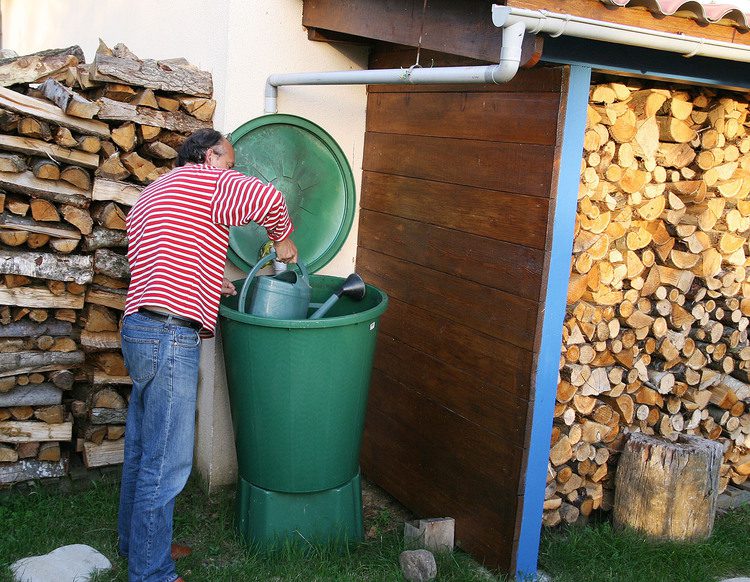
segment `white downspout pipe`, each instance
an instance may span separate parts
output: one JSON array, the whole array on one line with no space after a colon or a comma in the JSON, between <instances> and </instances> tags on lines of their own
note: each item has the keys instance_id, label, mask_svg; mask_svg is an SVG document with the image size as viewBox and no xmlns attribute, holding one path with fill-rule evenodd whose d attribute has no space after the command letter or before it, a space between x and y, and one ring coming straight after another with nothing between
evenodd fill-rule
<instances>
[{"instance_id":1,"label":"white downspout pipe","mask_svg":"<svg viewBox=\"0 0 750 582\"><path fill-rule=\"evenodd\" d=\"M523 23L530 34L546 33L553 37L564 35L599 41L640 47L682 54L686 57L699 56L750 63L750 46L736 44L704 38L671 33L563 14L554 13L543 10L530 10L497 5L492 6L493 23L498 27Z\"/></svg>"},{"instance_id":2,"label":"white downspout pipe","mask_svg":"<svg viewBox=\"0 0 750 582\"><path fill-rule=\"evenodd\" d=\"M503 28L499 64L484 66L424 68L416 67L405 69L386 69L275 74L271 75L267 78L265 90L265 113L277 113L277 87L288 85L336 85L359 84L463 84L504 83L512 79L518 70L525 27L522 22Z\"/></svg>"}]
</instances>

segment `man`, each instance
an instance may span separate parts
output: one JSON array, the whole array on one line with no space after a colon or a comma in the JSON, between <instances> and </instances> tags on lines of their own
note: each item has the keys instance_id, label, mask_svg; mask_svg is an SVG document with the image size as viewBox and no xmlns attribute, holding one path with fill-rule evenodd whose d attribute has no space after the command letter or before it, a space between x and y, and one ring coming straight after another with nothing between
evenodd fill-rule
<instances>
[{"instance_id":1,"label":"man","mask_svg":"<svg viewBox=\"0 0 750 582\"><path fill-rule=\"evenodd\" d=\"M234 147L217 131L205 129L193 133L181 147L176 168L145 188L127 217L128 253L131 275L122 328L122 350L133 385L128 411L118 524L119 550L128 559L129 582L179 582L171 554L173 503L189 477L192 464L196 398L201 337L213 337L221 294L236 294L233 285L223 277L230 226L254 222L265 227L281 262L297 262L297 249L289 237L293 229L283 195L272 186L233 171Z\"/></svg>"}]
</instances>

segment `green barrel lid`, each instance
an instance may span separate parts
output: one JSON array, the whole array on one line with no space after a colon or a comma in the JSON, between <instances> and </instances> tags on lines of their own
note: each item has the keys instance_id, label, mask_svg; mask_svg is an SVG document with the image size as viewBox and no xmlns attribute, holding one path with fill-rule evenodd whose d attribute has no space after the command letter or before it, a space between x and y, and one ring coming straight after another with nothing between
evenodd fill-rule
<instances>
[{"instance_id":1,"label":"green barrel lid","mask_svg":"<svg viewBox=\"0 0 750 582\"><path fill-rule=\"evenodd\" d=\"M271 114L254 119L244 124L230 135L235 151L235 169L244 174L257 177L267 183L271 183L284 194L295 229L292 238L297 246L300 258L311 272L318 271L332 259L344 244L352 226L356 197L352 171L342 150L329 134L316 124L297 116L282 114ZM259 249L268 239L266 230L253 223L245 226L231 228L228 257L239 268L248 270L257 262Z\"/></svg>"}]
</instances>

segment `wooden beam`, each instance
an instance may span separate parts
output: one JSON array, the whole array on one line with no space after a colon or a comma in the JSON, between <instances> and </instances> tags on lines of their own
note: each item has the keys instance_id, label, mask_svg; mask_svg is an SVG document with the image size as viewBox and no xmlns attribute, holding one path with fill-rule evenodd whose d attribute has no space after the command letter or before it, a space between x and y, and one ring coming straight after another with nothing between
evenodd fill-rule
<instances>
[{"instance_id":1,"label":"wooden beam","mask_svg":"<svg viewBox=\"0 0 750 582\"><path fill-rule=\"evenodd\" d=\"M83 365L85 358L83 351L68 352L59 352L25 351L26 352L4 353L0 354L0 377L13 376L30 373L66 369Z\"/></svg>"},{"instance_id":2,"label":"wooden beam","mask_svg":"<svg viewBox=\"0 0 750 582\"><path fill-rule=\"evenodd\" d=\"M109 125L100 121L81 119L64 114L57 106L44 100L26 96L6 88L0 87L0 107L21 114L49 121L56 124L87 135L93 135L104 138L109 138L110 134Z\"/></svg>"},{"instance_id":3,"label":"wooden beam","mask_svg":"<svg viewBox=\"0 0 750 582\"><path fill-rule=\"evenodd\" d=\"M390 0L352 0L345 2L334 0L305 0L303 7L303 26L392 43L416 47L422 36L421 48L498 63L502 31L492 23L491 4L483 0L465 0L458 2L451 0L431 0L425 11L423 0L404 0L397 2Z\"/></svg>"},{"instance_id":4,"label":"wooden beam","mask_svg":"<svg viewBox=\"0 0 750 582\"><path fill-rule=\"evenodd\" d=\"M58 161L78 165L95 170L99 164L99 159L98 155L68 148L36 139L24 137L0 134L0 149L36 156L40 156L44 157L49 156Z\"/></svg>"}]
</instances>

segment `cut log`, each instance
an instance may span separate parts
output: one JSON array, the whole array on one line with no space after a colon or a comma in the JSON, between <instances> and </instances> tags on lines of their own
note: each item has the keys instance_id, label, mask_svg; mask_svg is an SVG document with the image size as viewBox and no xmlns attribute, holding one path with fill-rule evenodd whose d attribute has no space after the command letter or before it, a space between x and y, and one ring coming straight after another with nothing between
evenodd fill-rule
<instances>
[{"instance_id":1,"label":"cut log","mask_svg":"<svg viewBox=\"0 0 750 582\"><path fill-rule=\"evenodd\" d=\"M112 201L124 204L130 206L134 205L140 194L143 188L142 186L101 178L97 178L94 182L92 197L93 201Z\"/></svg>"},{"instance_id":2,"label":"cut log","mask_svg":"<svg viewBox=\"0 0 750 582\"><path fill-rule=\"evenodd\" d=\"M0 325L0 338L9 337L34 337L42 335L57 336L69 336L72 331L72 327L70 323L51 320L47 320L42 323L38 323L28 320L22 320L16 322Z\"/></svg>"},{"instance_id":3,"label":"cut log","mask_svg":"<svg viewBox=\"0 0 750 582\"><path fill-rule=\"evenodd\" d=\"M52 223L46 222L40 223L28 218L11 215L3 212L0 216L0 230L15 230L48 235L58 238L69 238L77 240L81 239L81 233L76 229L61 223Z\"/></svg>"},{"instance_id":4,"label":"cut log","mask_svg":"<svg viewBox=\"0 0 750 582\"><path fill-rule=\"evenodd\" d=\"M99 286L93 285L87 291L85 299L86 303L95 304L112 308L120 311L124 311L125 305L126 292L123 290L119 290L105 289Z\"/></svg>"},{"instance_id":5,"label":"cut log","mask_svg":"<svg viewBox=\"0 0 750 582\"><path fill-rule=\"evenodd\" d=\"M111 230L126 230L126 215L118 205L112 201L108 203L98 205L92 214L93 219L100 225L105 228Z\"/></svg>"},{"instance_id":6,"label":"cut log","mask_svg":"<svg viewBox=\"0 0 750 582\"><path fill-rule=\"evenodd\" d=\"M89 153L94 154L100 151L102 142L101 142L100 138L96 136L85 135L80 137L77 141L77 148L84 151Z\"/></svg>"},{"instance_id":7,"label":"cut log","mask_svg":"<svg viewBox=\"0 0 750 582\"><path fill-rule=\"evenodd\" d=\"M119 331L97 332L93 332L86 330L82 330L80 337L80 343L84 351L89 352L105 350L121 349L121 336Z\"/></svg>"},{"instance_id":8,"label":"cut log","mask_svg":"<svg viewBox=\"0 0 750 582\"><path fill-rule=\"evenodd\" d=\"M34 459L22 459L14 463L4 464L0 464L0 483L7 484L18 482L31 481L39 479L64 477L68 471L68 462L67 458L62 458L56 462L41 461Z\"/></svg>"},{"instance_id":9,"label":"cut log","mask_svg":"<svg viewBox=\"0 0 750 582\"><path fill-rule=\"evenodd\" d=\"M7 58L0 60L0 84L4 87L21 84L34 83L47 77L65 72L70 67L74 67L85 61L82 50L77 45L64 49L55 49L27 55Z\"/></svg>"},{"instance_id":10,"label":"cut log","mask_svg":"<svg viewBox=\"0 0 750 582\"><path fill-rule=\"evenodd\" d=\"M49 406L61 404L62 400L62 390L50 384L44 383L37 385L16 387L8 392L0 393L0 407L23 406Z\"/></svg>"},{"instance_id":11,"label":"cut log","mask_svg":"<svg viewBox=\"0 0 750 582\"><path fill-rule=\"evenodd\" d=\"M212 127L210 123L202 121L179 111L175 112L168 112L144 107L140 107L106 98L102 98L97 102L101 107L98 118L113 121L127 121L184 133L191 133L199 129ZM0 107L4 106L0 99Z\"/></svg>"},{"instance_id":12,"label":"cut log","mask_svg":"<svg viewBox=\"0 0 750 582\"><path fill-rule=\"evenodd\" d=\"M127 122L119 127L112 130L112 141L120 147L123 151L129 152L133 150L137 144L135 124L131 122Z\"/></svg>"},{"instance_id":13,"label":"cut log","mask_svg":"<svg viewBox=\"0 0 750 582\"><path fill-rule=\"evenodd\" d=\"M35 410L34 415L37 419L50 424L59 424L64 422L65 416L65 407L59 403L58 405L46 406Z\"/></svg>"},{"instance_id":14,"label":"cut log","mask_svg":"<svg viewBox=\"0 0 750 582\"><path fill-rule=\"evenodd\" d=\"M91 468L116 464L120 464L124 462L124 439L118 440L108 440L103 442L99 445L89 442L84 442L84 450L83 454L84 462L87 468Z\"/></svg>"},{"instance_id":15,"label":"cut log","mask_svg":"<svg viewBox=\"0 0 750 582\"><path fill-rule=\"evenodd\" d=\"M72 422L66 422L58 424L48 424L44 422L28 421L5 421L0 423L0 442L10 442L14 443L19 442L44 441L69 441L72 437Z\"/></svg>"},{"instance_id":16,"label":"cut log","mask_svg":"<svg viewBox=\"0 0 750 582\"><path fill-rule=\"evenodd\" d=\"M83 249L87 251L93 251L102 248L127 247L128 242L126 233L122 230L112 230L97 226L95 226L91 235L84 237Z\"/></svg>"},{"instance_id":17,"label":"cut log","mask_svg":"<svg viewBox=\"0 0 750 582\"><path fill-rule=\"evenodd\" d=\"M177 158L178 152L171 147L158 141L156 141L145 144L142 149L145 154L159 160L171 160Z\"/></svg>"},{"instance_id":18,"label":"cut log","mask_svg":"<svg viewBox=\"0 0 750 582\"><path fill-rule=\"evenodd\" d=\"M167 92L182 93L199 97L210 98L213 91L211 74L188 64L180 64L171 59L165 67L165 61L120 59L116 57L97 54L91 73L92 80L109 81L113 79L126 84Z\"/></svg>"},{"instance_id":19,"label":"cut log","mask_svg":"<svg viewBox=\"0 0 750 582\"><path fill-rule=\"evenodd\" d=\"M4 377L35 372L44 372L54 370L60 370L81 365L85 359L84 353L81 351L65 353L59 352L44 352L29 351L4 354L0 354L0 376Z\"/></svg>"},{"instance_id":20,"label":"cut log","mask_svg":"<svg viewBox=\"0 0 750 582\"><path fill-rule=\"evenodd\" d=\"M57 145L67 148L73 148L78 144L77 140L73 136L70 130L66 128L62 127L58 127L55 133L54 140Z\"/></svg>"},{"instance_id":21,"label":"cut log","mask_svg":"<svg viewBox=\"0 0 750 582\"><path fill-rule=\"evenodd\" d=\"M118 273L127 272L127 259L110 251L102 249L98 251L99 259L81 255L61 257L51 253L0 250L0 274L13 274L45 279L49 279L61 281L74 281L80 284L90 283L92 279L95 263L99 263L98 273L108 269Z\"/></svg>"},{"instance_id":22,"label":"cut log","mask_svg":"<svg viewBox=\"0 0 750 582\"><path fill-rule=\"evenodd\" d=\"M0 172L0 187L8 191L15 192L56 202L84 208L88 207L91 199L87 196L82 194L81 191L64 182L38 179L30 172L14 173Z\"/></svg>"},{"instance_id":23,"label":"cut log","mask_svg":"<svg viewBox=\"0 0 750 582\"><path fill-rule=\"evenodd\" d=\"M630 437L620 458L615 485L614 524L619 527L627 526L654 538L676 540L694 540L707 538L712 530L718 493L719 470L723 452L720 444L698 437L680 435L675 443L634 432Z\"/></svg>"},{"instance_id":24,"label":"cut log","mask_svg":"<svg viewBox=\"0 0 750 582\"><path fill-rule=\"evenodd\" d=\"M89 191L91 188L91 175L85 170L76 166L68 166L61 171L60 175L60 179L71 184L77 188L84 191Z\"/></svg>"},{"instance_id":25,"label":"cut log","mask_svg":"<svg viewBox=\"0 0 750 582\"><path fill-rule=\"evenodd\" d=\"M123 164L136 180L142 183L147 183L154 180L158 176L156 173L157 168L153 163L134 152L121 155L121 160Z\"/></svg>"},{"instance_id":26,"label":"cut log","mask_svg":"<svg viewBox=\"0 0 750 582\"><path fill-rule=\"evenodd\" d=\"M52 132L50 126L46 122L40 121L31 117L24 117L18 121L17 131L25 137L39 139L46 141L52 141Z\"/></svg>"},{"instance_id":27,"label":"cut log","mask_svg":"<svg viewBox=\"0 0 750 582\"><path fill-rule=\"evenodd\" d=\"M60 83L53 79L47 79L39 88L43 95L48 99L60 107L63 113L76 117L88 119L92 119L98 112L99 108L97 104L86 99Z\"/></svg>"},{"instance_id":28,"label":"cut log","mask_svg":"<svg viewBox=\"0 0 750 582\"><path fill-rule=\"evenodd\" d=\"M65 220L76 227L81 234L88 235L92 233L93 227L93 220L90 214L87 210L68 205L62 205L61 208L62 213Z\"/></svg>"},{"instance_id":29,"label":"cut log","mask_svg":"<svg viewBox=\"0 0 750 582\"><path fill-rule=\"evenodd\" d=\"M216 101L212 99L186 97L180 99L180 105L186 112L202 121L210 122L213 116L216 106Z\"/></svg>"},{"instance_id":30,"label":"cut log","mask_svg":"<svg viewBox=\"0 0 750 582\"><path fill-rule=\"evenodd\" d=\"M12 154L0 154L0 171L5 172L24 172L27 168L24 159L19 156Z\"/></svg>"},{"instance_id":31,"label":"cut log","mask_svg":"<svg viewBox=\"0 0 750 582\"><path fill-rule=\"evenodd\" d=\"M106 138L110 137L110 131L107 124L97 120L86 120L66 115L55 105L43 100L23 95L6 88L0 87L0 107L13 112L34 117L41 120L46 120L80 133Z\"/></svg>"},{"instance_id":32,"label":"cut log","mask_svg":"<svg viewBox=\"0 0 750 582\"><path fill-rule=\"evenodd\" d=\"M96 176L109 180L116 181L123 180L129 176L130 176L130 173L121 162L119 151L108 157L100 166L95 173Z\"/></svg>"},{"instance_id":33,"label":"cut log","mask_svg":"<svg viewBox=\"0 0 750 582\"><path fill-rule=\"evenodd\" d=\"M107 249L97 249L94 254L94 272L105 275L109 277L124 279L130 276L128 261L126 256L114 252ZM0 272L2 272L2 254L0 254Z\"/></svg>"},{"instance_id":34,"label":"cut log","mask_svg":"<svg viewBox=\"0 0 750 582\"><path fill-rule=\"evenodd\" d=\"M60 216L55 205L47 200L41 199L32 199L30 204L33 221L50 222L60 222ZM52 164L56 170L59 177L59 171L56 165Z\"/></svg>"},{"instance_id":35,"label":"cut log","mask_svg":"<svg viewBox=\"0 0 750 582\"><path fill-rule=\"evenodd\" d=\"M124 425L126 423L127 413L127 409L94 408L89 411L89 419L92 424L97 424L101 425L114 424Z\"/></svg>"},{"instance_id":36,"label":"cut log","mask_svg":"<svg viewBox=\"0 0 750 582\"><path fill-rule=\"evenodd\" d=\"M23 137L4 135L0 135L0 149L29 155L42 156L48 156L60 162L76 164L88 168L94 169L98 167L99 163L99 159L96 155L79 151L73 150L68 146L64 147L60 145L48 143L40 140ZM75 140L73 145L78 144Z\"/></svg>"}]
</instances>

